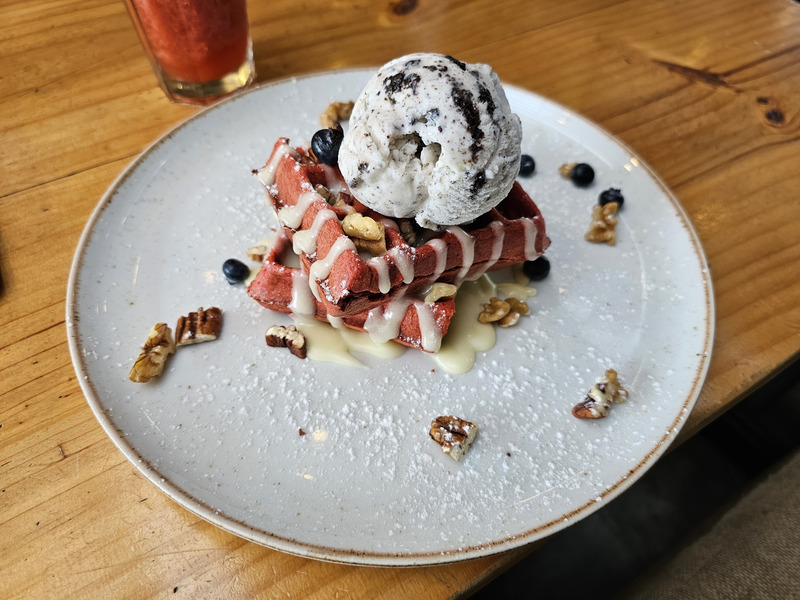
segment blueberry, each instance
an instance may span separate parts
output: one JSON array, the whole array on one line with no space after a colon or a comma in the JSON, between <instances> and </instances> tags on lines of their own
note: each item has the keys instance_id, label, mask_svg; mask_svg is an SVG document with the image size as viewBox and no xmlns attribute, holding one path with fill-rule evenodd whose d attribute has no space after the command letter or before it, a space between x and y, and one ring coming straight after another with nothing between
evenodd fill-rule
<instances>
[{"instance_id":1,"label":"blueberry","mask_svg":"<svg viewBox=\"0 0 800 600\"><path fill-rule=\"evenodd\" d=\"M593 168L589 165L585 163L577 163L572 169L570 173L570 177L573 182L576 185L580 187L585 187L591 184L594 180L595 174Z\"/></svg>"},{"instance_id":2,"label":"blueberry","mask_svg":"<svg viewBox=\"0 0 800 600\"><path fill-rule=\"evenodd\" d=\"M224 261L222 268L223 273L230 285L234 285L247 279L250 273L249 267L242 262L234 258Z\"/></svg>"},{"instance_id":3,"label":"blueberry","mask_svg":"<svg viewBox=\"0 0 800 600\"><path fill-rule=\"evenodd\" d=\"M601 206L609 203L614 202L618 203L619 208L621 208L624 202L624 198L619 189L615 188L609 188L601 193L599 196L598 202Z\"/></svg>"},{"instance_id":4,"label":"blueberry","mask_svg":"<svg viewBox=\"0 0 800 600\"><path fill-rule=\"evenodd\" d=\"M525 261L522 266L523 273L532 281L540 281L547 277L550 271L550 262L545 256L541 256L532 261Z\"/></svg>"},{"instance_id":5,"label":"blueberry","mask_svg":"<svg viewBox=\"0 0 800 600\"><path fill-rule=\"evenodd\" d=\"M532 175L534 173L536 165L533 157L527 154L521 154L520 166L519 175L525 177Z\"/></svg>"},{"instance_id":6,"label":"blueberry","mask_svg":"<svg viewBox=\"0 0 800 600\"><path fill-rule=\"evenodd\" d=\"M331 166L337 166L340 147L343 139L343 132L339 129L323 129L316 132L312 137L311 148L314 155L318 161Z\"/></svg>"}]
</instances>

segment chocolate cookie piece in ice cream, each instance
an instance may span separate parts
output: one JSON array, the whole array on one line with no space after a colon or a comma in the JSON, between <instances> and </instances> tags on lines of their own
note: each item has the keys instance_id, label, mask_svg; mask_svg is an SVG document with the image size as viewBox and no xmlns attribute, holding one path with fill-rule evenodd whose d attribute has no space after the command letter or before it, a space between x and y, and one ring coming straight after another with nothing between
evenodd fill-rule
<instances>
[{"instance_id":1,"label":"chocolate cookie piece in ice cream","mask_svg":"<svg viewBox=\"0 0 800 600\"><path fill-rule=\"evenodd\" d=\"M434 229L467 223L494 207L507 196L519 171L521 151L521 124L517 115L512 113L498 77L488 65L465 63L441 54L417 53L398 58L384 65L369 81L356 102L339 154L339 167L354 196L369 208L390 217L413 218L423 227Z\"/></svg>"}]
</instances>

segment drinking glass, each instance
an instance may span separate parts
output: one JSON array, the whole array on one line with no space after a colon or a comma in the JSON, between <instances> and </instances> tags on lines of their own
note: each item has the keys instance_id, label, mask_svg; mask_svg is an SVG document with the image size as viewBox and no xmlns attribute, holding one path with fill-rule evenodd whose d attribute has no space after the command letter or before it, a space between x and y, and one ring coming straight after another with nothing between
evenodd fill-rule
<instances>
[{"instance_id":1,"label":"drinking glass","mask_svg":"<svg viewBox=\"0 0 800 600\"><path fill-rule=\"evenodd\" d=\"M253 81L255 73L245 0L126 0L128 9L160 85L168 97L175 102L204 105L245 87Z\"/></svg>"}]
</instances>

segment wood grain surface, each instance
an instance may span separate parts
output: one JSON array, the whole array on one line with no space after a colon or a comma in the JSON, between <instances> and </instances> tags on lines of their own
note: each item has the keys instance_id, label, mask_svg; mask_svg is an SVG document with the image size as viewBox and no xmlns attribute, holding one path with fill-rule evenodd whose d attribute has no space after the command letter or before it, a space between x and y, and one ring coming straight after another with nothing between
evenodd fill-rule
<instances>
[{"instance_id":1,"label":"wood grain surface","mask_svg":"<svg viewBox=\"0 0 800 600\"><path fill-rule=\"evenodd\" d=\"M0 127L0 514L1 598L443 598L465 596L534 549L528 548L474 561L430 568L384 569L336 565L290 556L243 541L208 524L169 500L129 464L100 428L81 393L68 353L65 324L65 290L72 255L88 216L108 185L146 145L197 109L170 104L158 88L121 0L6 0L0 4ZM798 357L800 338L800 3L791 1L540 0L442 0L253 2L248 5L259 81L351 66L376 65L411 51L443 51L467 61L491 63L503 79L551 98L594 120L634 149L658 172L689 212L708 255L717 306L716 338L707 382L680 439L685 439Z\"/></svg>"}]
</instances>

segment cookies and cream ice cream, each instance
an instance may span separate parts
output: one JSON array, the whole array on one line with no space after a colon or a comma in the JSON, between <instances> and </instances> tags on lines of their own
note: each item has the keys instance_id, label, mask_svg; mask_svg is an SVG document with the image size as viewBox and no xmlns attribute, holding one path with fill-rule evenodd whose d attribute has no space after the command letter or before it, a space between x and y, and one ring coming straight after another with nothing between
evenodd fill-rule
<instances>
[{"instance_id":1,"label":"cookies and cream ice cream","mask_svg":"<svg viewBox=\"0 0 800 600\"><path fill-rule=\"evenodd\" d=\"M467 223L491 209L506 197L518 173L521 153L521 126L519 118L512 113L497 75L486 64L467 64L445 55L418 53L398 58L384 65L370 80L356 102L339 154L339 167L354 196L369 208L391 217L414 218L421 226L433 229Z\"/></svg>"}]
</instances>

